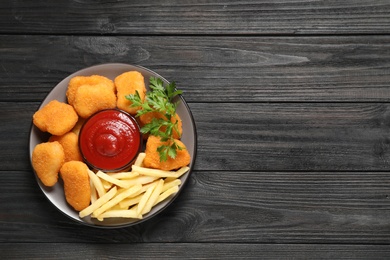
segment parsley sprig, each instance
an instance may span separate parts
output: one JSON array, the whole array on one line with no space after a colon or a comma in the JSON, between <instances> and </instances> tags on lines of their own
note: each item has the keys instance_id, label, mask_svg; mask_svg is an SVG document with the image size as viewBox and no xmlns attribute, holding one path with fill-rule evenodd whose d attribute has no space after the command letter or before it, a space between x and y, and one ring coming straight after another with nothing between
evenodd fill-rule
<instances>
[{"instance_id":1,"label":"parsley sprig","mask_svg":"<svg viewBox=\"0 0 390 260\"><path fill-rule=\"evenodd\" d=\"M181 90L177 90L175 82L173 82L164 86L164 82L160 78L150 77L150 91L146 93L146 97L143 102L137 90L135 94L126 95L125 97L132 102L131 107L140 107L136 115L137 117L150 112L158 112L164 115L165 118L153 118L151 122L144 125L141 129L141 131L144 135L148 133L155 136L160 137L160 140L165 143L157 148L160 157L160 161L167 161L168 157L175 159L178 151L184 149L176 143L173 137L173 132L179 133L177 120L170 120L176 116L176 110L178 103L173 103L173 98L183 92ZM162 126L165 131L162 131Z\"/></svg>"}]
</instances>

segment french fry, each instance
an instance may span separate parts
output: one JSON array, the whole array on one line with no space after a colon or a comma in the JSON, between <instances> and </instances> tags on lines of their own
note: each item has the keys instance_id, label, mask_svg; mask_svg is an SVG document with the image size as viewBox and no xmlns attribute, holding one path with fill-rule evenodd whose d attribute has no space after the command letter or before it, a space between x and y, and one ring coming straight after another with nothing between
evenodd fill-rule
<instances>
[{"instance_id":1,"label":"french fry","mask_svg":"<svg viewBox=\"0 0 390 260\"><path fill-rule=\"evenodd\" d=\"M152 207L156 206L158 204L166 199L170 196L178 192L179 188L178 186L173 186L160 194L155 202L154 202ZM138 211L139 205L139 203L134 205L131 209L132 210ZM147 214L145 213L144 213L140 215Z\"/></svg>"},{"instance_id":2,"label":"french fry","mask_svg":"<svg viewBox=\"0 0 390 260\"><path fill-rule=\"evenodd\" d=\"M122 188L118 187L118 190L117 195L119 195L121 193L125 192L130 188ZM133 195L131 196L135 196L141 193L142 193L142 189L141 187L141 190L140 190L136 193ZM132 187L134 186L136 185L132 185ZM142 185L140 186L142 187Z\"/></svg>"},{"instance_id":3,"label":"french fry","mask_svg":"<svg viewBox=\"0 0 390 260\"><path fill-rule=\"evenodd\" d=\"M129 208L129 207L139 203L143 195L144 194L140 194L134 197L125 199L119 203L120 208L125 209Z\"/></svg>"},{"instance_id":4,"label":"french fry","mask_svg":"<svg viewBox=\"0 0 390 260\"><path fill-rule=\"evenodd\" d=\"M171 195L177 193L179 189L178 185L173 187L167 190L161 194L160 195L157 200L155 204L152 206L154 206L161 202L167 198Z\"/></svg>"},{"instance_id":5,"label":"french fry","mask_svg":"<svg viewBox=\"0 0 390 260\"><path fill-rule=\"evenodd\" d=\"M132 168L132 170L139 173L144 175L157 177L161 178L170 177L176 177L176 173L172 171L168 171L156 169L147 168L139 166L133 165Z\"/></svg>"},{"instance_id":6,"label":"french fry","mask_svg":"<svg viewBox=\"0 0 390 260\"><path fill-rule=\"evenodd\" d=\"M181 167L178 171L177 169L176 173L178 176L179 177L180 177L190 169L188 166L185 166Z\"/></svg>"},{"instance_id":7,"label":"french fry","mask_svg":"<svg viewBox=\"0 0 390 260\"><path fill-rule=\"evenodd\" d=\"M142 219L142 216L138 215L137 214L134 210L109 210L99 215L98 220L102 221L107 218L121 217L124 218L135 218Z\"/></svg>"},{"instance_id":8,"label":"french fry","mask_svg":"<svg viewBox=\"0 0 390 260\"><path fill-rule=\"evenodd\" d=\"M125 207L121 206L121 204L121 202L123 206L123 201L130 200L138 196L142 196L142 193L146 192L145 191L143 185L142 188L133 194L127 197L118 203L119 208L123 209ZM120 189L122 190L118 190L117 195L119 195L119 194L127 191L129 189Z\"/></svg>"},{"instance_id":9,"label":"french fry","mask_svg":"<svg viewBox=\"0 0 390 260\"><path fill-rule=\"evenodd\" d=\"M113 185L113 184L103 179L101 179L101 180L103 187L106 191L110 189Z\"/></svg>"},{"instance_id":10,"label":"french fry","mask_svg":"<svg viewBox=\"0 0 390 260\"><path fill-rule=\"evenodd\" d=\"M143 195L142 193L146 192L147 189L152 186L155 185L156 182L158 182L158 180L155 181L147 184L142 185L142 189L140 190L140 194L136 196L124 199L124 200L120 202L120 206L122 209L127 208L136 204L140 201Z\"/></svg>"},{"instance_id":11,"label":"french fry","mask_svg":"<svg viewBox=\"0 0 390 260\"><path fill-rule=\"evenodd\" d=\"M157 200L160 194L164 184L164 180L162 179L161 178L153 190L152 194L151 195L147 201L143 209L142 210L141 215L143 215L149 212L154 204Z\"/></svg>"},{"instance_id":12,"label":"french fry","mask_svg":"<svg viewBox=\"0 0 390 260\"><path fill-rule=\"evenodd\" d=\"M144 175L157 177L164 178L178 178L182 175L189 170L189 167L181 167L179 170L175 171L168 171L156 169L147 168L135 165L133 165L132 168L132 170L139 173Z\"/></svg>"},{"instance_id":13,"label":"french fry","mask_svg":"<svg viewBox=\"0 0 390 260\"><path fill-rule=\"evenodd\" d=\"M141 193L146 192L146 190L150 187L154 185L157 185L157 182L160 180L158 179L150 183L144 184L141 191L143 192Z\"/></svg>"},{"instance_id":14,"label":"french fry","mask_svg":"<svg viewBox=\"0 0 390 260\"><path fill-rule=\"evenodd\" d=\"M99 196L100 197L102 197L106 192L101 181L99 177L97 177L95 173L90 170L88 170L88 174L94 185Z\"/></svg>"},{"instance_id":15,"label":"french fry","mask_svg":"<svg viewBox=\"0 0 390 260\"><path fill-rule=\"evenodd\" d=\"M185 166L183 167L182 167L175 172L176 176L174 177L169 177L164 180L167 182L169 182L180 177L189 170L189 167Z\"/></svg>"},{"instance_id":16,"label":"french fry","mask_svg":"<svg viewBox=\"0 0 390 260\"><path fill-rule=\"evenodd\" d=\"M145 153L139 153L139 154L134 164L134 165L138 166L142 166L143 161L146 155Z\"/></svg>"},{"instance_id":17,"label":"french fry","mask_svg":"<svg viewBox=\"0 0 390 260\"><path fill-rule=\"evenodd\" d=\"M101 171L98 171L95 175L102 179L106 181L116 185L123 188L128 188L132 185L130 183L125 181L116 179Z\"/></svg>"},{"instance_id":18,"label":"french fry","mask_svg":"<svg viewBox=\"0 0 390 260\"><path fill-rule=\"evenodd\" d=\"M144 194L140 194L145 192L146 192L147 189L152 186L155 185L156 182L158 182L158 180L155 181L147 184L142 185L142 188L139 193L141 193L138 195L133 196L135 197L131 197L127 198L120 202L120 207L123 208L128 208L128 207L136 204L139 203L139 202L143 195Z\"/></svg>"},{"instance_id":19,"label":"french fry","mask_svg":"<svg viewBox=\"0 0 390 260\"><path fill-rule=\"evenodd\" d=\"M164 192L169 189L175 186L179 186L181 184L181 180L179 179L174 179L173 181L167 182L167 180L166 178L161 192L161 193Z\"/></svg>"},{"instance_id":20,"label":"french fry","mask_svg":"<svg viewBox=\"0 0 390 260\"><path fill-rule=\"evenodd\" d=\"M109 176L117 179L131 179L136 177L139 176L139 173L135 172L119 172L117 173L107 173Z\"/></svg>"},{"instance_id":21,"label":"french fry","mask_svg":"<svg viewBox=\"0 0 390 260\"><path fill-rule=\"evenodd\" d=\"M142 185L146 184L151 183L159 178L157 177L151 176L147 176L141 175L137 177L132 179L127 180L123 180L125 181L130 185L132 186L138 184L142 184Z\"/></svg>"},{"instance_id":22,"label":"french fry","mask_svg":"<svg viewBox=\"0 0 390 260\"><path fill-rule=\"evenodd\" d=\"M109 209L109 211L114 210L122 210L122 209L119 204L119 203L115 205ZM102 213L100 216L101 218Z\"/></svg>"},{"instance_id":23,"label":"french fry","mask_svg":"<svg viewBox=\"0 0 390 260\"><path fill-rule=\"evenodd\" d=\"M92 216L95 217L99 218L99 215L111 208L115 205L117 204L124 199L138 192L142 187L142 185L138 184L119 194L103 205L94 211L93 210Z\"/></svg>"},{"instance_id":24,"label":"french fry","mask_svg":"<svg viewBox=\"0 0 390 260\"><path fill-rule=\"evenodd\" d=\"M95 187L93 183L91 178L90 178L91 194L91 203L93 203L98 199L97 196L97 192Z\"/></svg>"},{"instance_id":25,"label":"french fry","mask_svg":"<svg viewBox=\"0 0 390 260\"><path fill-rule=\"evenodd\" d=\"M150 186L143 195L140 201L137 205L137 206L136 210L138 215L141 214L145 206L151 195L153 191L157 185L159 183L155 182L157 183L152 183L154 184Z\"/></svg>"},{"instance_id":26,"label":"french fry","mask_svg":"<svg viewBox=\"0 0 390 260\"><path fill-rule=\"evenodd\" d=\"M79 217L82 218L93 213L93 212L99 208L103 205L107 203L112 197L114 197L117 192L117 188L114 186L112 189L102 196L89 206L83 210L79 212Z\"/></svg>"}]
</instances>

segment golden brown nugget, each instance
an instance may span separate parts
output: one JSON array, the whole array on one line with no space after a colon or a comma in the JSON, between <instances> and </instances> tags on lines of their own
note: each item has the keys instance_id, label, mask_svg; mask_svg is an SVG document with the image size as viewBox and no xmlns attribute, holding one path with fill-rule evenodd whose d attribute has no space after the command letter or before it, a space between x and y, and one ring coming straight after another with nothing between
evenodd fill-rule
<instances>
[{"instance_id":1,"label":"golden brown nugget","mask_svg":"<svg viewBox=\"0 0 390 260\"><path fill-rule=\"evenodd\" d=\"M160 112L154 111L156 112L149 112L144 114L140 116L139 117L141 125L142 126L149 123L154 119L152 118L161 119L159 118L166 120L168 119ZM173 131L173 138L177 139L181 139L180 138L182 134L182 121L178 114L174 114L176 115L173 117L171 117L171 122L173 123L177 122L177 127L178 131L174 130ZM161 126L160 131L161 131L165 132L166 126Z\"/></svg>"},{"instance_id":2,"label":"golden brown nugget","mask_svg":"<svg viewBox=\"0 0 390 260\"><path fill-rule=\"evenodd\" d=\"M114 82L116 87L117 93L117 107L133 115L135 115L140 108L138 107L130 107L132 102L128 100L125 96L132 94L136 94L137 90L142 101L145 99L146 89L143 75L136 71L130 71L121 74L115 78Z\"/></svg>"},{"instance_id":3,"label":"golden brown nugget","mask_svg":"<svg viewBox=\"0 0 390 260\"><path fill-rule=\"evenodd\" d=\"M83 118L87 118L99 111L106 109L112 109L116 107L116 96L114 92L106 87L104 84L99 84L95 85L83 85L78 88L75 97L74 103L73 105L75 109L79 116Z\"/></svg>"},{"instance_id":4,"label":"golden brown nugget","mask_svg":"<svg viewBox=\"0 0 390 260\"><path fill-rule=\"evenodd\" d=\"M56 142L47 142L36 145L33 151L32 156L32 165L38 177L44 185L49 187L53 186L57 183L58 179L58 174L61 167L65 161L65 154L63 148L59 142L55 141Z\"/></svg>"},{"instance_id":5,"label":"golden brown nugget","mask_svg":"<svg viewBox=\"0 0 390 260\"><path fill-rule=\"evenodd\" d=\"M75 133L78 136L83 125L85 121L85 119L80 117L79 118L79 119L76 124L72 129L71 131Z\"/></svg>"},{"instance_id":6,"label":"golden brown nugget","mask_svg":"<svg viewBox=\"0 0 390 260\"><path fill-rule=\"evenodd\" d=\"M34 113L33 117L33 121L34 125L38 127L42 132L48 132L53 135L62 135L70 131L75 125L78 120L78 116L76 112L72 106L68 104L61 102L57 100L52 100L38 111Z\"/></svg>"},{"instance_id":7,"label":"golden brown nugget","mask_svg":"<svg viewBox=\"0 0 390 260\"><path fill-rule=\"evenodd\" d=\"M63 164L60 170L61 178L63 179L65 196L66 200L75 210L80 211L89 206L91 197L91 191L87 165L85 163L78 161L71 161Z\"/></svg>"},{"instance_id":8,"label":"golden brown nugget","mask_svg":"<svg viewBox=\"0 0 390 260\"><path fill-rule=\"evenodd\" d=\"M73 132L69 132L61 136L51 136L49 139L50 142L57 141L61 144L64 150L65 156L65 162L72 161L82 161L83 159L79 149L78 142L78 135Z\"/></svg>"},{"instance_id":9,"label":"golden brown nugget","mask_svg":"<svg viewBox=\"0 0 390 260\"><path fill-rule=\"evenodd\" d=\"M177 154L175 159L168 157L167 161L160 162L160 158L159 153L157 150L158 147L164 144L167 144L167 142L161 142L159 137L153 136L149 136L146 144L145 157L143 162L143 166L148 168L152 168L164 170L168 170L168 171L177 169L181 167L186 166L190 163L190 155L187 150L185 145L179 140L175 139L176 144L180 146L183 150L177 150Z\"/></svg>"},{"instance_id":10,"label":"golden brown nugget","mask_svg":"<svg viewBox=\"0 0 390 260\"><path fill-rule=\"evenodd\" d=\"M114 83L112 80L100 75L93 75L89 76L76 76L71 79L68 85L68 88L66 94L68 102L71 105L75 104L74 103L75 96L78 88L83 85L93 85L102 84L106 86L110 89L115 92L115 88Z\"/></svg>"}]
</instances>

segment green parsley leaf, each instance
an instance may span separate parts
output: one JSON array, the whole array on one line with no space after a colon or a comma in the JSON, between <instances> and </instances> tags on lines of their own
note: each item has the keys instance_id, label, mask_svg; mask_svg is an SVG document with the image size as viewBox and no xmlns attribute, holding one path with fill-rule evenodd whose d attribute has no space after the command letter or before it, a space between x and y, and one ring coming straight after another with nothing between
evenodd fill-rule
<instances>
[{"instance_id":1,"label":"green parsley leaf","mask_svg":"<svg viewBox=\"0 0 390 260\"><path fill-rule=\"evenodd\" d=\"M144 125L141 129L141 133L146 134L150 134L159 137L162 142L167 142L167 144L162 145L157 148L160 157L160 161L166 161L169 157L175 159L178 151L184 149L175 143L173 136L174 130L179 134L177 122L172 122L171 119L175 116L178 103L173 103L173 98L183 93L183 91L176 89L176 83L173 82L165 86L163 81L160 78L150 77L149 82L149 87L151 91L147 92L144 102L142 101L138 92L138 91L134 94L126 95L125 98L132 102L131 107L140 107L136 115L137 117L150 112L157 112L161 113L165 116L166 120L159 118L160 119L155 118L149 123ZM165 131L160 130L162 126L165 126Z\"/></svg>"}]
</instances>

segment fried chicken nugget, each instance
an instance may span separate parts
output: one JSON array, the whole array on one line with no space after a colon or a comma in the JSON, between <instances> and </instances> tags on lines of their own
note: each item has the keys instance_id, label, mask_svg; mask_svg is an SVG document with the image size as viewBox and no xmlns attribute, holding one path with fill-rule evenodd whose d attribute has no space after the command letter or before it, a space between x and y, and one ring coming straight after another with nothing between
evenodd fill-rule
<instances>
[{"instance_id":1,"label":"fried chicken nugget","mask_svg":"<svg viewBox=\"0 0 390 260\"><path fill-rule=\"evenodd\" d=\"M159 137L153 136L149 136L148 141L147 139L145 154L146 154L144 159L143 164L146 167L164 170L174 170L187 165L190 163L190 155L187 150L185 145L179 140L175 139L176 144L180 146L183 150L177 150L177 154L175 159L168 157L167 161L160 162L160 158L159 153L157 150L158 147L164 144L167 144L167 142L161 142Z\"/></svg>"},{"instance_id":2,"label":"fried chicken nugget","mask_svg":"<svg viewBox=\"0 0 390 260\"><path fill-rule=\"evenodd\" d=\"M69 132L61 136L51 136L49 139L50 142L57 141L61 144L64 150L65 156L65 162L72 161L83 161L83 158L79 149L78 142L78 135L73 132Z\"/></svg>"},{"instance_id":3,"label":"fried chicken nugget","mask_svg":"<svg viewBox=\"0 0 390 260\"><path fill-rule=\"evenodd\" d=\"M59 142L56 141L52 142L47 142L36 145L33 151L32 156L32 165L38 177L44 185L49 187L53 186L57 183L58 179L58 174L61 167L65 161L65 154L63 148Z\"/></svg>"},{"instance_id":4,"label":"fried chicken nugget","mask_svg":"<svg viewBox=\"0 0 390 260\"><path fill-rule=\"evenodd\" d=\"M115 92L108 88L103 84L98 84L96 85L82 85L77 89L73 105L76 111L80 117L84 118L88 118L93 114L101 110L108 109L112 109L116 107L116 97Z\"/></svg>"},{"instance_id":5,"label":"fried chicken nugget","mask_svg":"<svg viewBox=\"0 0 390 260\"><path fill-rule=\"evenodd\" d=\"M110 79L103 76L97 75L93 75L89 76L76 76L72 78L69 82L68 87L66 94L68 102L71 105L75 104L74 103L75 98L77 90L80 86L85 85L92 85L103 84L107 86L110 89L115 92L115 89L114 82Z\"/></svg>"},{"instance_id":6,"label":"fried chicken nugget","mask_svg":"<svg viewBox=\"0 0 390 260\"><path fill-rule=\"evenodd\" d=\"M149 112L144 114L140 116L139 117L141 125L142 126L149 123L154 119L152 118L157 118L157 119L161 118L165 120L167 120L167 118L161 113L156 111L154 112ZM177 132L174 128L173 133L173 138L177 139L181 139L180 138L182 134L182 121L178 114L175 114L175 117L171 117L171 122L173 123L177 122L177 127L178 131ZM162 131L164 132L166 128L166 126L161 126L160 131Z\"/></svg>"},{"instance_id":7,"label":"fried chicken nugget","mask_svg":"<svg viewBox=\"0 0 390 260\"><path fill-rule=\"evenodd\" d=\"M89 206L91 198L91 191L87 165L85 163L78 161L71 161L63 164L60 170L60 174L62 179L63 179L65 196L66 200L75 210L80 211Z\"/></svg>"},{"instance_id":8,"label":"fried chicken nugget","mask_svg":"<svg viewBox=\"0 0 390 260\"><path fill-rule=\"evenodd\" d=\"M133 115L135 115L140 108L138 107L130 107L132 102L128 100L125 96L131 94L135 94L137 90L139 94L142 101L145 99L146 89L143 75L139 72L135 71L130 71L121 74L115 78L114 82L116 87L117 93L117 106L118 108L127 112Z\"/></svg>"},{"instance_id":9,"label":"fried chicken nugget","mask_svg":"<svg viewBox=\"0 0 390 260\"><path fill-rule=\"evenodd\" d=\"M38 127L42 132L48 132L53 135L62 135L70 131L75 125L78 120L78 116L76 112L72 106L68 104L61 102L57 100L52 100L46 105L38 111L34 113L33 117L33 121L34 125Z\"/></svg>"},{"instance_id":10,"label":"fried chicken nugget","mask_svg":"<svg viewBox=\"0 0 390 260\"><path fill-rule=\"evenodd\" d=\"M75 133L78 136L81 129L85 121L85 119L80 117L79 118L79 119L76 124L72 129L71 131Z\"/></svg>"}]
</instances>

